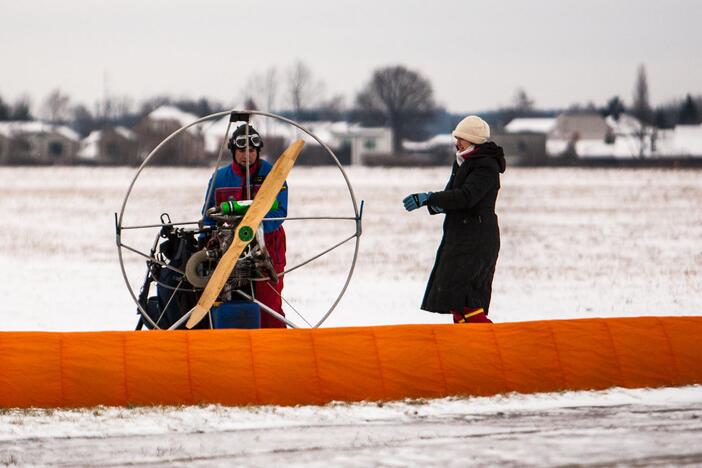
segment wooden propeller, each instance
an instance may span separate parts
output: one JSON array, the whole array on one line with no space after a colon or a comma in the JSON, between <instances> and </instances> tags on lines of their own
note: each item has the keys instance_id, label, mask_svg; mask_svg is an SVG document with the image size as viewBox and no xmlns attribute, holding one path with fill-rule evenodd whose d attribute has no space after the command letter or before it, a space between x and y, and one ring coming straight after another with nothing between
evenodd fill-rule
<instances>
[{"instance_id":1,"label":"wooden propeller","mask_svg":"<svg viewBox=\"0 0 702 468\"><path fill-rule=\"evenodd\" d=\"M219 261L202 294L196 306L190 310L190 317L185 326L190 329L199 323L208 313L230 276L232 271L245 247L251 242L259 225L275 200L304 145L304 141L296 140L280 156L269 173L264 180L250 207L234 232L234 240Z\"/></svg>"}]
</instances>

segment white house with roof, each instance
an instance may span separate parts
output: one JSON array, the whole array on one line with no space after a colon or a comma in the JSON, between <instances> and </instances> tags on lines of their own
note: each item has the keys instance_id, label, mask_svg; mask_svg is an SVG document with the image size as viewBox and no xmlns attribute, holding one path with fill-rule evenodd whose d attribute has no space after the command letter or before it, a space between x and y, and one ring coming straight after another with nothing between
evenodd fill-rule
<instances>
[{"instance_id":1,"label":"white house with roof","mask_svg":"<svg viewBox=\"0 0 702 468\"><path fill-rule=\"evenodd\" d=\"M134 128L139 144L139 159L142 160L148 156L156 146L175 131L190 124L199 119L197 115L185 112L173 106L165 105L157 108L145 116ZM187 164L197 165L206 163L204 130L206 123L201 123L189 127L175 137L157 154L152 162L157 165L176 165Z\"/></svg>"},{"instance_id":2,"label":"white house with roof","mask_svg":"<svg viewBox=\"0 0 702 468\"><path fill-rule=\"evenodd\" d=\"M677 126L673 129L664 130L642 125L640 121L631 115L622 113L616 120L613 116L601 117L595 113L585 118L567 118L567 125L557 126L549 134L547 142L547 153L553 157L569 155L583 159L596 159L609 158L622 160L680 158L702 158L702 125L689 125Z\"/></svg>"},{"instance_id":3,"label":"white house with roof","mask_svg":"<svg viewBox=\"0 0 702 468\"><path fill-rule=\"evenodd\" d=\"M511 164L540 163L545 159L545 146L546 136L555 126L556 118L516 118L506 125L503 132L493 132L491 140L502 146L505 151L506 157ZM421 142L403 141L403 149L411 153L419 153L440 155L442 152L448 155L447 161L453 158L455 140L451 133L434 135L429 139ZM440 157L437 162L441 161Z\"/></svg>"},{"instance_id":4,"label":"white house with roof","mask_svg":"<svg viewBox=\"0 0 702 468\"><path fill-rule=\"evenodd\" d=\"M330 148L341 162L359 165L378 154L386 154L391 152L392 140L392 133L389 128L379 127L363 127L359 125L341 121L304 122L300 125L317 137L319 141L293 125L275 119L252 115L250 123L262 136L264 140L263 156L272 161L295 139L305 140L306 146L297 164L332 164L333 160L326 153L320 142ZM217 155L223 142L229 121L229 115L207 125L204 131L207 152L212 155ZM231 122L230 133L238 126L245 122Z\"/></svg>"},{"instance_id":5,"label":"white house with roof","mask_svg":"<svg viewBox=\"0 0 702 468\"><path fill-rule=\"evenodd\" d=\"M183 111L175 106L163 105L150 112L146 117L155 130L162 129L166 127L169 128L176 124L179 128L191 124L200 118L197 115ZM196 133L201 130L201 124L198 124L186 130L191 133Z\"/></svg>"},{"instance_id":6,"label":"white house with roof","mask_svg":"<svg viewBox=\"0 0 702 468\"><path fill-rule=\"evenodd\" d=\"M315 135L326 145L336 152L348 154L348 162L352 165L362 165L371 163L374 158L390 154L392 150L392 130L385 127L364 127L359 124L340 121L338 122L312 122L302 124ZM304 138L307 143L313 146L319 146L318 142L305 134L298 136Z\"/></svg>"},{"instance_id":7,"label":"white house with roof","mask_svg":"<svg viewBox=\"0 0 702 468\"><path fill-rule=\"evenodd\" d=\"M432 137L427 140L418 142L405 140L402 145L403 149L412 152L430 152L440 148L444 149L453 147L455 143L454 137L450 134L439 134Z\"/></svg>"},{"instance_id":8,"label":"white house with roof","mask_svg":"<svg viewBox=\"0 0 702 468\"><path fill-rule=\"evenodd\" d=\"M81 141L80 148L77 154L77 158L78 162L86 164L131 165L135 165L139 163L138 154L138 145L137 134L133 131L125 127L117 126L94 131Z\"/></svg>"},{"instance_id":9,"label":"white house with roof","mask_svg":"<svg viewBox=\"0 0 702 468\"><path fill-rule=\"evenodd\" d=\"M8 122L0 122L0 164L70 164L74 162L79 147L80 135L67 126L51 124L39 121L12 121Z\"/></svg>"},{"instance_id":10,"label":"white house with roof","mask_svg":"<svg viewBox=\"0 0 702 468\"><path fill-rule=\"evenodd\" d=\"M515 133L547 134L553 130L556 124L556 118L552 117L545 118L516 118L509 122L505 127L505 132L514 134Z\"/></svg>"},{"instance_id":11,"label":"white house with roof","mask_svg":"<svg viewBox=\"0 0 702 468\"><path fill-rule=\"evenodd\" d=\"M351 124L344 122L328 123L326 129L325 136L328 135L329 141L328 145L338 148L346 146L350 147L350 161L351 165L362 165L371 163L374 158L392 153L392 133L391 129L384 127L364 127L358 124Z\"/></svg>"},{"instance_id":12,"label":"white house with roof","mask_svg":"<svg viewBox=\"0 0 702 468\"><path fill-rule=\"evenodd\" d=\"M547 160L546 151L546 142L547 136L556 126L557 119L552 117L527 117L525 118L515 118L506 125L503 133L494 135L495 140L505 150L505 156L510 164L542 164Z\"/></svg>"}]
</instances>

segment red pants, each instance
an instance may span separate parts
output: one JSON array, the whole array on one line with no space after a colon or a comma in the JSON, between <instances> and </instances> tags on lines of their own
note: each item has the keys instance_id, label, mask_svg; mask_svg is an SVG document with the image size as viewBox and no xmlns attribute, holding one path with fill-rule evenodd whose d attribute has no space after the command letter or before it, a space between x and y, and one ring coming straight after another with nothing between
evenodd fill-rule
<instances>
[{"instance_id":1,"label":"red pants","mask_svg":"<svg viewBox=\"0 0 702 468\"><path fill-rule=\"evenodd\" d=\"M463 313L452 311L454 323L493 323L487 316L482 308L472 308L464 307Z\"/></svg>"},{"instance_id":2,"label":"red pants","mask_svg":"<svg viewBox=\"0 0 702 468\"><path fill-rule=\"evenodd\" d=\"M255 298L281 315L286 316L282 309L282 301L281 296L284 283L283 277L280 276L276 285L271 282L255 282L254 289ZM278 274L284 271L286 263L286 239L284 229L281 227L273 231L265 234L265 243L273 264L275 270ZM274 317L264 310L261 310L261 328L287 328L286 324Z\"/></svg>"}]
</instances>

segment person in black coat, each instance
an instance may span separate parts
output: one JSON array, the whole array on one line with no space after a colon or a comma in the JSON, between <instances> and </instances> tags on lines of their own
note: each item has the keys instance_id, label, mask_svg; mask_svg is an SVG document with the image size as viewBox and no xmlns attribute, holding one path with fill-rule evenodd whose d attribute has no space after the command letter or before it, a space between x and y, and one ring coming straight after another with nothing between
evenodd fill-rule
<instances>
[{"instance_id":1,"label":"person in black coat","mask_svg":"<svg viewBox=\"0 0 702 468\"><path fill-rule=\"evenodd\" d=\"M506 166L503 149L489 140L490 132L488 124L477 116L468 116L459 123L452 135L456 138L456 157L448 183L443 191L411 194L402 201L408 212L426 205L430 214L446 214L443 226L443 236L427 286L421 308L426 311L453 315L454 323L492 322L487 316L491 299L493 277L500 247L500 235L495 206L500 184L500 174L504 173Z\"/></svg>"}]
</instances>

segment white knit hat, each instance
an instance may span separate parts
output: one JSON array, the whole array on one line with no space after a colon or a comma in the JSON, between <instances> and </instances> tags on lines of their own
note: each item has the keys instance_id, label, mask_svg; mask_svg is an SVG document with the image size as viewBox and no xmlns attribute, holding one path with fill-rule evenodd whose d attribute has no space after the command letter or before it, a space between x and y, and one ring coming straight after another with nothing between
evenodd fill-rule
<instances>
[{"instance_id":1,"label":"white knit hat","mask_svg":"<svg viewBox=\"0 0 702 468\"><path fill-rule=\"evenodd\" d=\"M490 129L488 124L478 116L472 115L471 116L465 117L456 127L452 134L456 138L461 138L475 144L484 144L490 136Z\"/></svg>"}]
</instances>

